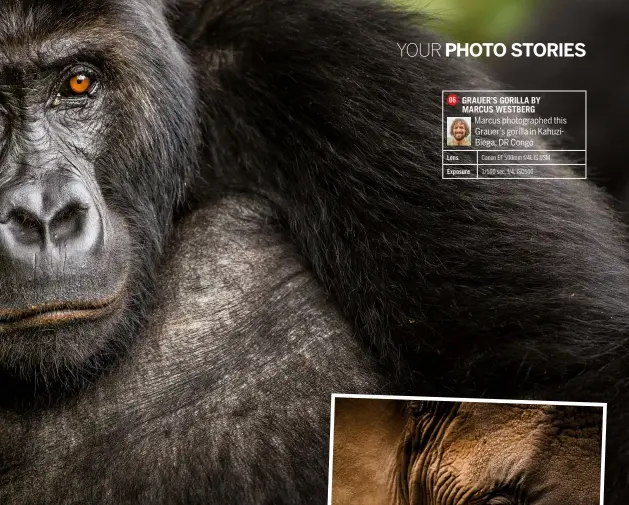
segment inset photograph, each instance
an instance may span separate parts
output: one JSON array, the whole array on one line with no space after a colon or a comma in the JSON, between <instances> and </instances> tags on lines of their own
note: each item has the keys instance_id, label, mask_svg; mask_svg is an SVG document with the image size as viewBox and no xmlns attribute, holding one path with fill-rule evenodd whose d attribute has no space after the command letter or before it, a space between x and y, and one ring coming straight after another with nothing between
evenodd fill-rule
<instances>
[{"instance_id":1,"label":"inset photograph","mask_svg":"<svg viewBox=\"0 0 629 505\"><path fill-rule=\"evenodd\" d=\"M447 146L471 146L472 135L471 134L471 117L447 117Z\"/></svg>"},{"instance_id":2,"label":"inset photograph","mask_svg":"<svg viewBox=\"0 0 629 505\"><path fill-rule=\"evenodd\" d=\"M603 505L603 488L606 404L597 403L533 402L496 400L393 397L353 395L333 395L331 431L329 501L331 505Z\"/></svg>"}]
</instances>

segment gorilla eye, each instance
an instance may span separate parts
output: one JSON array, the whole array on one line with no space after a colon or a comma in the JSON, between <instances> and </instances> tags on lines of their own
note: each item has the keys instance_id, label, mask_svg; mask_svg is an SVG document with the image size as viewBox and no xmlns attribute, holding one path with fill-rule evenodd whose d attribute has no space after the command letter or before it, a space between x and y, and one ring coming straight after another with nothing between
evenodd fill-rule
<instances>
[{"instance_id":1,"label":"gorilla eye","mask_svg":"<svg viewBox=\"0 0 629 505\"><path fill-rule=\"evenodd\" d=\"M92 81L90 77L82 73L72 76L68 81L68 86L72 93L76 95L82 95L88 91L92 83Z\"/></svg>"},{"instance_id":2,"label":"gorilla eye","mask_svg":"<svg viewBox=\"0 0 629 505\"><path fill-rule=\"evenodd\" d=\"M58 92L52 104L54 106L59 105L63 99L71 99L82 98L93 95L96 90L97 82L95 72L88 69L80 68L82 69L74 69L62 82Z\"/></svg>"}]
</instances>

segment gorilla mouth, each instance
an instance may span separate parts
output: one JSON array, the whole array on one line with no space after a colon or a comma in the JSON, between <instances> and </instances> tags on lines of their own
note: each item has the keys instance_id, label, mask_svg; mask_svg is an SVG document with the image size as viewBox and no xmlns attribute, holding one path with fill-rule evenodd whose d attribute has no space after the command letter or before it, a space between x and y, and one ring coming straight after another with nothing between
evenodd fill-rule
<instances>
[{"instance_id":1,"label":"gorilla mouth","mask_svg":"<svg viewBox=\"0 0 629 505\"><path fill-rule=\"evenodd\" d=\"M27 308L13 309L0 309L0 330L17 330L34 328L44 326L52 326L82 320L89 320L101 318L113 312L120 304L122 298L117 295L102 300L88 301L62 302L57 301Z\"/></svg>"}]
</instances>

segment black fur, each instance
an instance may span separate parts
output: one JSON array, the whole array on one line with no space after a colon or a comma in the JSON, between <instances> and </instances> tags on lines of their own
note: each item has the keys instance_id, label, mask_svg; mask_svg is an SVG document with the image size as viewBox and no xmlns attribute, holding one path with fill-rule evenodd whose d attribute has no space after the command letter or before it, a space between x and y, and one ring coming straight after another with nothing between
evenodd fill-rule
<instances>
[{"instance_id":1,"label":"black fur","mask_svg":"<svg viewBox=\"0 0 629 505\"><path fill-rule=\"evenodd\" d=\"M628 449L622 430L627 417L620 404L626 381L629 274L624 233L604 193L585 181L449 181L441 179L441 90L494 87L479 70L453 59L400 59L396 43L434 40L421 26L422 19L369 1L329 0L246 0L94 2L17 1L37 11L43 3L50 6L46 19L32 23L34 35L61 22L56 6L79 33L92 31L90 20L135 34L131 52L113 32L98 34L115 48L113 67L131 72L140 87L146 77L156 93L150 101L131 96L117 118L130 127L107 139L108 152L122 162L102 186L105 201L131 221L136 255L147 246L146 274L133 284L135 292L158 294L151 310L146 296L130 310L113 346L129 348L119 361L51 405L29 406L23 389L0 409L0 502L10 504L153 503L322 503L326 496L328 399L331 392L443 394L610 402L607 503L626 502ZM161 240L169 234L171 213L193 214L176 224L171 254L161 257ZM190 121L200 117L199 159L190 161L185 154L197 137ZM177 206L191 167L198 168L197 181L186 186L187 205ZM225 196L235 192L248 195L235 208ZM179 46L161 28L166 16ZM170 62L187 61L182 79ZM140 333L133 331L135 319L149 322ZM15 14L2 5L0 20ZM162 257L160 276L151 266ZM151 289L151 278L159 279L159 290ZM162 58L160 46L174 52ZM308 267L298 262L289 242Z\"/></svg>"}]
</instances>

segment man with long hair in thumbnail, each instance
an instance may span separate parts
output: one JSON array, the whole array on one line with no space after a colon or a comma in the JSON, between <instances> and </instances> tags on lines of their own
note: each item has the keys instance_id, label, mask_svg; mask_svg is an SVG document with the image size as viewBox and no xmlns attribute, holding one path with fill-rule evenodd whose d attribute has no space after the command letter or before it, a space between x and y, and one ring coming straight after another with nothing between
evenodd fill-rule
<instances>
[{"instance_id":1,"label":"man with long hair in thumbnail","mask_svg":"<svg viewBox=\"0 0 629 505\"><path fill-rule=\"evenodd\" d=\"M452 121L450 128L450 135L448 136L447 143L448 146L471 146L470 129L468 122L461 118L457 118Z\"/></svg>"}]
</instances>

